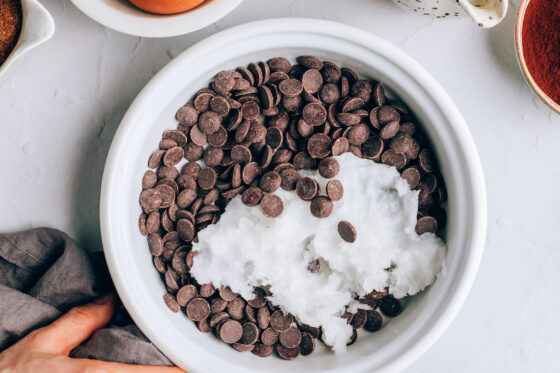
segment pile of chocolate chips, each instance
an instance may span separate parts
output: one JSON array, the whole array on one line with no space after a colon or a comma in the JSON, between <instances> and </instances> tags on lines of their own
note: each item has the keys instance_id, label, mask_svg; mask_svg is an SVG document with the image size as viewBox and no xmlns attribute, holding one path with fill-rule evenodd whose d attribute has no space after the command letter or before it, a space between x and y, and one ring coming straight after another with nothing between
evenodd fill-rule
<instances>
[{"instance_id":1,"label":"pile of chocolate chips","mask_svg":"<svg viewBox=\"0 0 560 373\"><path fill-rule=\"evenodd\" d=\"M352 70L309 56L300 56L295 65L281 57L218 73L209 88L201 90L177 112L178 128L164 132L157 151L149 158L149 170L143 175L140 201L143 211L139 218L139 230L146 236L156 269L163 274L168 292L163 299L173 312L183 311L196 323L202 332L210 332L239 351L250 351L259 356L269 356L275 351L281 358L290 359L313 352L316 338L322 338L320 329L297 323L292 315L286 315L266 299L266 290L255 288L256 299L247 301L227 288L216 289L210 284L199 284L189 274L196 253L191 250L199 231L218 221L229 201L239 195L247 206L259 206L264 215L273 218L283 213L283 202L274 192L279 188L296 192L300 198L310 202L310 212L317 218L329 216L335 202L343 196L342 183L334 178L338 172L338 162L333 157L349 151L356 156L396 167L412 189L419 190L417 233L435 232L444 226L446 214L441 204L445 199L445 188L432 157L429 143L410 112L401 102L388 102L381 83L362 79ZM400 301L385 292L371 292L359 301L371 306L372 310L343 314L355 330L348 344L355 343L359 327L374 332L383 326L380 312L390 317L398 316L402 307ZM318 169L322 176L330 179L325 195L320 196L315 179L299 177L299 169ZM356 239L356 231L349 222L339 222L338 229L340 236L349 243ZM311 262L308 267L312 273L321 270ZM179 172L177 166L184 158L188 159Z\"/></svg>"}]
</instances>

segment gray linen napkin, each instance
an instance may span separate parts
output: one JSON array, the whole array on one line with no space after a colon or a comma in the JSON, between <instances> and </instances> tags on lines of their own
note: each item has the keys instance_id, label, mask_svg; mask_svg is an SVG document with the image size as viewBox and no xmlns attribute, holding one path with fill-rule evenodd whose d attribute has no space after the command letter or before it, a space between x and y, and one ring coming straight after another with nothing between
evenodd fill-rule
<instances>
[{"instance_id":1,"label":"gray linen napkin","mask_svg":"<svg viewBox=\"0 0 560 373\"><path fill-rule=\"evenodd\" d=\"M88 253L78 246L69 236L55 229L40 228L28 231L9 234L0 234L0 352L13 344L33 330L46 325L59 317L71 307L89 302L111 290L112 286L103 256ZM168 359L153 345L145 337L133 323L123 306L119 305L111 322L104 328L97 331L87 340L71 352L71 357L88 358L131 364L158 365L172 365Z\"/></svg>"}]
</instances>

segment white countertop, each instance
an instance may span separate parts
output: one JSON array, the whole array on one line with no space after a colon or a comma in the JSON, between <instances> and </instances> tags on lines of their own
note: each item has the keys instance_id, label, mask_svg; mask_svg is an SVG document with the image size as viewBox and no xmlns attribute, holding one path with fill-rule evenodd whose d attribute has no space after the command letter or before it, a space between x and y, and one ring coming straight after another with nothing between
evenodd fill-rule
<instances>
[{"instance_id":1,"label":"white countertop","mask_svg":"<svg viewBox=\"0 0 560 373\"><path fill-rule=\"evenodd\" d=\"M486 249L477 279L465 305L456 320L434 347L409 368L408 372L548 372L560 367L560 251L556 234L560 229L560 171L556 157L560 157L560 117L546 108L525 84L516 62L513 38L515 13L518 1L512 0L507 19L494 29L484 31L467 21L440 21L404 13L387 0L247 0L231 14L217 23L191 35L164 39L144 39L121 34L105 28L86 17L67 0L42 0L55 19L57 28L54 38L19 61L0 82L0 231L11 231L40 226L52 226L67 232L90 250L99 250L101 245L98 220L98 200L105 157L120 120L137 93L162 66L190 45L215 32L247 21L282 16L314 17L338 21L363 28L393 42L419 61L446 89L466 118L478 147L486 175L489 205L489 223Z\"/></svg>"}]
</instances>

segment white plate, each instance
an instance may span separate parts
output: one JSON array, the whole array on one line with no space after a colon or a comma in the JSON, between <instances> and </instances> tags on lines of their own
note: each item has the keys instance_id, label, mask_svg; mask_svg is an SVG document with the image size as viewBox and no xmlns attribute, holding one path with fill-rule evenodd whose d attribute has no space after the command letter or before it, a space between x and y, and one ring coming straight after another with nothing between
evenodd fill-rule
<instances>
[{"instance_id":1,"label":"white plate","mask_svg":"<svg viewBox=\"0 0 560 373\"><path fill-rule=\"evenodd\" d=\"M186 34L198 30L211 24L222 18L238 6L243 0L209 0L194 9L183 13L172 15L158 15L145 12L137 8L127 0L71 0L81 11L97 22L107 27L126 34L147 37L168 37Z\"/></svg>"},{"instance_id":2,"label":"white plate","mask_svg":"<svg viewBox=\"0 0 560 373\"><path fill-rule=\"evenodd\" d=\"M101 195L101 226L104 248L110 271L120 296L135 322L153 343L176 364L192 373L201 372L370 372L376 370L399 370L411 363L433 344L451 322L464 302L476 274L483 249L486 229L486 194L483 173L475 146L466 124L453 102L434 79L417 63L391 44L359 29L337 23L307 19L273 19L238 26L212 36L188 49L172 61L154 77L138 96L126 114L115 136L106 162ZM206 86L216 72L276 56L295 57L302 54L311 54L352 68L364 75L382 81L404 100L417 115L433 143L448 189L448 222L446 233L448 247L447 270L430 289L413 299L402 314L388 323L377 333L363 333L355 344L345 354L335 355L322 348L310 356L292 361L283 361L277 358L261 359L250 353L239 353L209 334L202 334L183 313L173 314L164 304L165 286L153 266L145 238L138 233L137 220L141 211L138 201L142 179L150 154L156 150L163 130L176 128L175 113L198 89Z\"/></svg>"}]
</instances>

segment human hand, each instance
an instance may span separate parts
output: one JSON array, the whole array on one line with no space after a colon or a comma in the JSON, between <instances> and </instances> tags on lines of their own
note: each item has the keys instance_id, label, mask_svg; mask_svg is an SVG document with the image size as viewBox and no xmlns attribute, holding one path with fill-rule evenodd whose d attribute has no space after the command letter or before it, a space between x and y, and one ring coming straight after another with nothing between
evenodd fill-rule
<instances>
[{"instance_id":1,"label":"human hand","mask_svg":"<svg viewBox=\"0 0 560 373\"><path fill-rule=\"evenodd\" d=\"M177 367L170 367L131 365L87 359L77 359L69 357L70 351L84 341L94 332L109 322L114 311L115 299L113 295L108 295L86 305L73 308L67 313L49 325L31 332L24 338L0 354L0 373L25 373L48 372L66 373L83 372L94 373L98 372L123 373L135 372L146 373L179 373L184 372Z\"/></svg>"}]
</instances>

